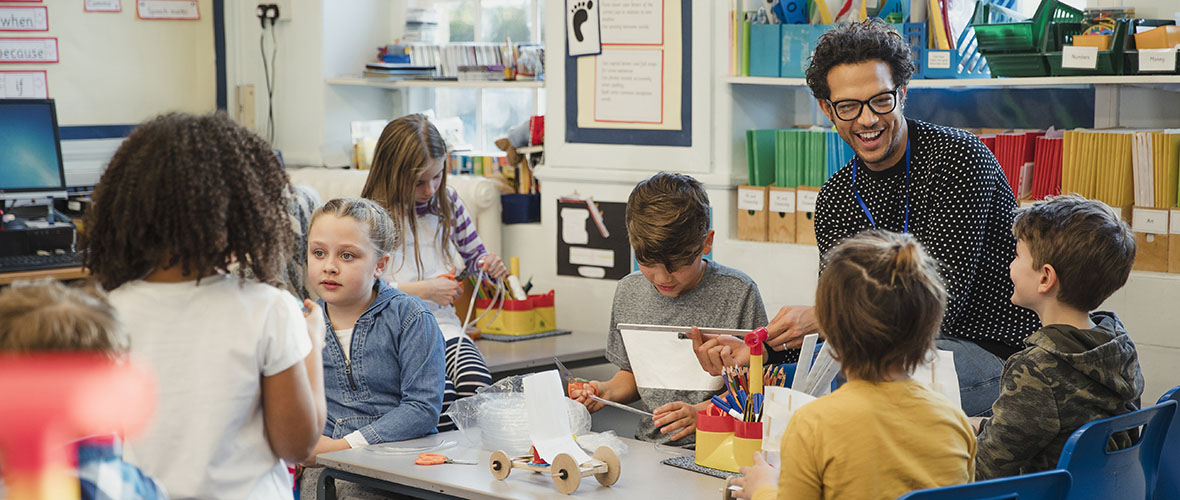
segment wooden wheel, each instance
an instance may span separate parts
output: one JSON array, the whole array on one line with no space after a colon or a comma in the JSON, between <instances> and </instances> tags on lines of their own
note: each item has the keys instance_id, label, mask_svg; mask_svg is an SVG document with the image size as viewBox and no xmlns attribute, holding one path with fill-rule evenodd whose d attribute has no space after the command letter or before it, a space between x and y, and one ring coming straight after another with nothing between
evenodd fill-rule
<instances>
[{"instance_id":1,"label":"wooden wheel","mask_svg":"<svg viewBox=\"0 0 1180 500\"><path fill-rule=\"evenodd\" d=\"M581 477L581 471L578 465L570 455L562 453L556 456L552 462L551 467L551 475L557 490L562 493L567 495L572 493L577 490Z\"/></svg>"},{"instance_id":2,"label":"wooden wheel","mask_svg":"<svg viewBox=\"0 0 1180 500\"><path fill-rule=\"evenodd\" d=\"M490 467L493 477L499 480L504 480L509 474L512 468L512 464L505 452L497 450L490 456Z\"/></svg>"},{"instance_id":3,"label":"wooden wheel","mask_svg":"<svg viewBox=\"0 0 1180 500\"><path fill-rule=\"evenodd\" d=\"M598 473L594 476L600 484L604 486L611 486L616 482L621 472L621 468L619 459L615 452L609 447L602 446L597 449L593 455L594 459L604 462L607 466L607 471L603 473Z\"/></svg>"}]
</instances>

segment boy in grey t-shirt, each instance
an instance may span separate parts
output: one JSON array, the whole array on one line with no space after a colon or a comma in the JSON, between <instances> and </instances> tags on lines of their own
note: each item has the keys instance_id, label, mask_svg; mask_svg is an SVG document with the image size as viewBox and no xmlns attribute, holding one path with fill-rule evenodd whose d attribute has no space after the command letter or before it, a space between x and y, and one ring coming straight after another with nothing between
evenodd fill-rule
<instances>
[{"instance_id":1,"label":"boy in grey t-shirt","mask_svg":"<svg viewBox=\"0 0 1180 500\"><path fill-rule=\"evenodd\" d=\"M627 203L626 216L627 232L641 271L625 276L618 284L613 301L606 357L620 369L610 380L591 382L600 397L625 404L639 400L655 417L641 421L636 439L682 446L694 445L696 412L705 408L715 391L692 391L637 387L627 352L616 324L629 323L744 329L750 330L768 324L765 309L756 284L746 274L702 258L711 251L714 233L709 228L709 200L701 184L693 178L679 174L659 173L636 186ZM591 412L601 409L602 404L589 399L579 390L572 390L571 397L586 405Z\"/></svg>"}]
</instances>

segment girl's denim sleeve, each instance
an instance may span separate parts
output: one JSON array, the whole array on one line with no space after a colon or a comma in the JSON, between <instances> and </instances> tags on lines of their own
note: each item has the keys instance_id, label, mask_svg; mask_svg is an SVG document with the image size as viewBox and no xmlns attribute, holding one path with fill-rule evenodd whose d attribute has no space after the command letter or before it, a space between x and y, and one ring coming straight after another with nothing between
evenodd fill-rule
<instances>
[{"instance_id":1,"label":"girl's denim sleeve","mask_svg":"<svg viewBox=\"0 0 1180 500\"><path fill-rule=\"evenodd\" d=\"M400 374L402 397L399 405L374 422L359 429L369 443L397 441L418 438L435 432L441 410L445 381L444 341L433 314L421 309L403 319L401 337L397 347L397 355L402 370Z\"/></svg>"}]
</instances>

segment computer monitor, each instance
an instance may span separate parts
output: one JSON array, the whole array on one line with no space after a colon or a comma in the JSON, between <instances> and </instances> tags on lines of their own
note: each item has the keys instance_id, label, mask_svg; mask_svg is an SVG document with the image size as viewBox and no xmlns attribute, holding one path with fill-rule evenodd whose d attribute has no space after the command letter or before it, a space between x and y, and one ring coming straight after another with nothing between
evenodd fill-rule
<instances>
[{"instance_id":1,"label":"computer monitor","mask_svg":"<svg viewBox=\"0 0 1180 500\"><path fill-rule=\"evenodd\" d=\"M55 105L53 99L0 99L0 200L63 198L67 195Z\"/></svg>"}]
</instances>

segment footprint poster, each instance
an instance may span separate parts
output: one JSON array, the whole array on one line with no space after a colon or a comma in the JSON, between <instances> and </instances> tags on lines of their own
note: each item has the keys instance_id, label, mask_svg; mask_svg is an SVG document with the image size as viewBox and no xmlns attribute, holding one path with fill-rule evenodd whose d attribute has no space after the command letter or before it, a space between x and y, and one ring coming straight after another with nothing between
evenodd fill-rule
<instances>
[{"instance_id":1,"label":"footprint poster","mask_svg":"<svg viewBox=\"0 0 1180 500\"><path fill-rule=\"evenodd\" d=\"M599 0L566 0L567 33L567 44L570 57L590 55L596 55L601 53L600 9Z\"/></svg>"}]
</instances>

